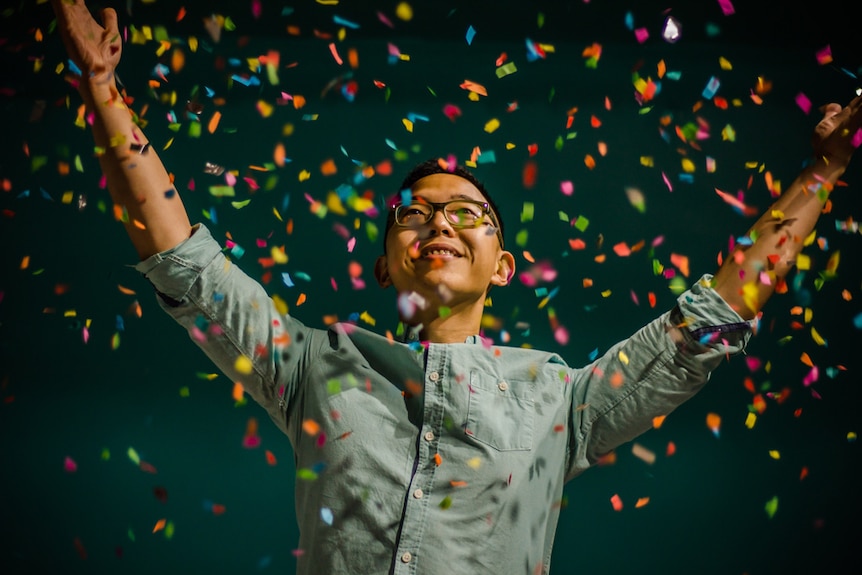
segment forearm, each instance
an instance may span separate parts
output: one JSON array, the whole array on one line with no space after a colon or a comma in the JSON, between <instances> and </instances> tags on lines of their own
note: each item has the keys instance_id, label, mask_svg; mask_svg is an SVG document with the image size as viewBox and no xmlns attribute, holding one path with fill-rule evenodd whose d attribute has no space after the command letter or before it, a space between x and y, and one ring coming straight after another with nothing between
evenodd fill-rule
<instances>
[{"instance_id":1,"label":"forearm","mask_svg":"<svg viewBox=\"0 0 862 575\"><path fill-rule=\"evenodd\" d=\"M114 82L83 79L79 89L88 110L93 116L92 130L99 160L114 206L115 216L122 221L140 259L170 248L189 237L191 226L184 207L162 162L142 131L134 122L129 110L118 93Z\"/></svg>"},{"instance_id":2,"label":"forearm","mask_svg":"<svg viewBox=\"0 0 862 575\"><path fill-rule=\"evenodd\" d=\"M745 320L755 317L765 303L796 263L805 241L814 229L829 193L846 167L835 162L830 164L821 158L803 170L776 202L761 216L748 232L747 237L753 243L737 245L715 275L714 288Z\"/></svg>"}]
</instances>

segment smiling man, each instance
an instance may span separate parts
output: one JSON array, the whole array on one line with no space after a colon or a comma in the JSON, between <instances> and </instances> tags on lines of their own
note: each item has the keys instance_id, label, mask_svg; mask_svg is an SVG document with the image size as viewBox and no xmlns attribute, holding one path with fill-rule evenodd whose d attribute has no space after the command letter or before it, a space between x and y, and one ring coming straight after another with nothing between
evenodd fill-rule
<instances>
[{"instance_id":1,"label":"smiling man","mask_svg":"<svg viewBox=\"0 0 862 575\"><path fill-rule=\"evenodd\" d=\"M667 415L703 387L715 366L744 348L759 310L792 267L831 190L847 166L860 138L862 97L845 106L828 104L813 136L813 159L748 234L752 241L738 246L714 277L706 274L677 299L676 305L584 367L571 367L556 353L491 345L479 335L483 308L489 289L506 286L515 271L514 258L504 248L503 223L486 190L468 170L435 159L413 169L389 205L384 252L374 267L380 285L394 290L404 329L397 342L349 323L318 330L278 311L263 287L232 263L204 225L192 225L164 167L118 95L113 73L121 54L115 11L106 8L101 27L81 1L53 0L60 30L70 56L84 73L76 83L92 117L95 142L106 150L99 158L114 202L128 213L127 230L141 260L136 267L155 286L160 304L231 380L239 382L289 437L302 478L296 483L296 510L301 533L296 571L302 574L548 574L564 485L623 443L650 429L654 418Z\"/></svg>"}]
</instances>

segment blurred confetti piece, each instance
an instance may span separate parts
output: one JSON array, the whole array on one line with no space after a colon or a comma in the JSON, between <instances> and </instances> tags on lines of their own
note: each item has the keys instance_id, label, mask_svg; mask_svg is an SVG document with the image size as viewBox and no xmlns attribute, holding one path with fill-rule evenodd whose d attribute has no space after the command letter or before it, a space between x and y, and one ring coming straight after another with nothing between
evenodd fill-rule
<instances>
[{"instance_id":1,"label":"blurred confetti piece","mask_svg":"<svg viewBox=\"0 0 862 575\"><path fill-rule=\"evenodd\" d=\"M778 497L776 496L771 499L765 504L765 511L770 519L773 518L778 509Z\"/></svg>"},{"instance_id":2,"label":"blurred confetti piece","mask_svg":"<svg viewBox=\"0 0 862 575\"><path fill-rule=\"evenodd\" d=\"M155 533L165 528L166 523L166 519L162 518L164 519L159 519L156 523L151 533Z\"/></svg>"},{"instance_id":3,"label":"blurred confetti piece","mask_svg":"<svg viewBox=\"0 0 862 575\"><path fill-rule=\"evenodd\" d=\"M618 512L623 509L623 504L622 500L618 494L614 494L610 499L613 509Z\"/></svg>"},{"instance_id":4,"label":"blurred confetti piece","mask_svg":"<svg viewBox=\"0 0 862 575\"><path fill-rule=\"evenodd\" d=\"M637 501L635 505L636 508L641 508L645 506L649 503L650 498L648 497L642 497L637 499Z\"/></svg>"},{"instance_id":5,"label":"blurred confetti piece","mask_svg":"<svg viewBox=\"0 0 862 575\"><path fill-rule=\"evenodd\" d=\"M797 105L806 115L810 113L812 105L810 100L805 94L800 92L795 98L795 101Z\"/></svg>"},{"instance_id":6,"label":"blurred confetti piece","mask_svg":"<svg viewBox=\"0 0 862 575\"><path fill-rule=\"evenodd\" d=\"M258 423L256 417L250 417L247 422L243 440L243 447L248 448L254 448L259 446L261 442L260 438L258 435Z\"/></svg>"},{"instance_id":7,"label":"blurred confetti piece","mask_svg":"<svg viewBox=\"0 0 862 575\"><path fill-rule=\"evenodd\" d=\"M721 418L718 414L714 413L707 414L706 423L707 426L717 438L720 434Z\"/></svg>"},{"instance_id":8,"label":"blurred confetti piece","mask_svg":"<svg viewBox=\"0 0 862 575\"><path fill-rule=\"evenodd\" d=\"M266 460L268 464L268 465L273 466L277 464L277 461L276 457L270 450L266 450L265 452Z\"/></svg>"},{"instance_id":9,"label":"blurred confetti piece","mask_svg":"<svg viewBox=\"0 0 862 575\"><path fill-rule=\"evenodd\" d=\"M135 449L130 446L127 450L127 455L130 460L137 466L139 466L141 461L139 456Z\"/></svg>"},{"instance_id":10,"label":"blurred confetti piece","mask_svg":"<svg viewBox=\"0 0 862 575\"><path fill-rule=\"evenodd\" d=\"M66 456L64 460L64 470L68 473L73 473L77 471L77 464L70 456Z\"/></svg>"},{"instance_id":11,"label":"blurred confetti piece","mask_svg":"<svg viewBox=\"0 0 862 575\"><path fill-rule=\"evenodd\" d=\"M637 457L646 463L650 465L655 464L656 456L654 452L635 442L632 447L632 451L633 455Z\"/></svg>"},{"instance_id":12,"label":"blurred confetti piece","mask_svg":"<svg viewBox=\"0 0 862 575\"><path fill-rule=\"evenodd\" d=\"M320 516L324 523L330 526L333 524L334 517L333 516L332 510L327 507L322 507L320 512Z\"/></svg>"}]
</instances>

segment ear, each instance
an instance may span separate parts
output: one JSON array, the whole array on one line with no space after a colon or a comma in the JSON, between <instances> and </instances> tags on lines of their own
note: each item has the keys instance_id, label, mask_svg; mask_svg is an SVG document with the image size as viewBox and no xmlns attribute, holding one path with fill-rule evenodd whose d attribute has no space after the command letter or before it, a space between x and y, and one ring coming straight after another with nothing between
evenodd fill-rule
<instances>
[{"instance_id":1,"label":"ear","mask_svg":"<svg viewBox=\"0 0 862 575\"><path fill-rule=\"evenodd\" d=\"M374 269L374 275L378 283L382 288L386 288L392 285L392 282L388 270L388 264L385 255L381 255L376 259Z\"/></svg>"},{"instance_id":2,"label":"ear","mask_svg":"<svg viewBox=\"0 0 862 575\"><path fill-rule=\"evenodd\" d=\"M514 257L510 251L501 250L498 259L497 268L495 273L491 279L491 285L501 286L505 286L509 284L515 273L515 262Z\"/></svg>"}]
</instances>

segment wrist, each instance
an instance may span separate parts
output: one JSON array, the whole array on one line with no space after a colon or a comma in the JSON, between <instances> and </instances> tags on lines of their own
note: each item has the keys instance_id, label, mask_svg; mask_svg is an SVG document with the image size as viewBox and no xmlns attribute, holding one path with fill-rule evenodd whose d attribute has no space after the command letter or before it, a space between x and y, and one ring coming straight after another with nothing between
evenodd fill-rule
<instances>
[{"instance_id":1,"label":"wrist","mask_svg":"<svg viewBox=\"0 0 862 575\"><path fill-rule=\"evenodd\" d=\"M826 156L818 156L813 159L809 166L810 176L814 179L831 184L836 183L846 169L847 163L834 158L830 158Z\"/></svg>"},{"instance_id":2,"label":"wrist","mask_svg":"<svg viewBox=\"0 0 862 575\"><path fill-rule=\"evenodd\" d=\"M119 97L119 93L117 89L116 83L112 75L103 74L78 78L77 88L82 97L88 105L94 105L101 104Z\"/></svg>"}]
</instances>

